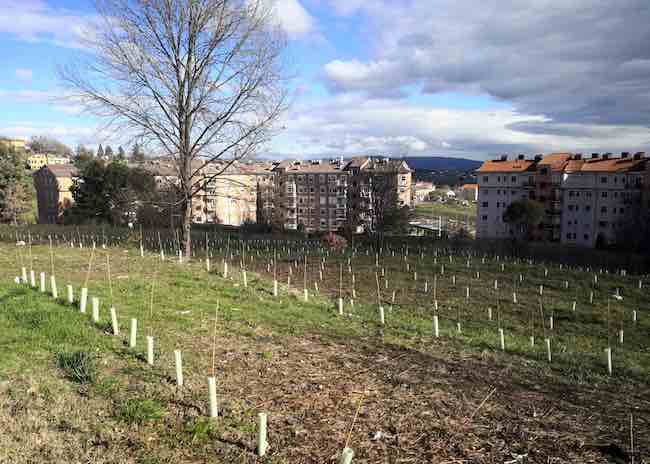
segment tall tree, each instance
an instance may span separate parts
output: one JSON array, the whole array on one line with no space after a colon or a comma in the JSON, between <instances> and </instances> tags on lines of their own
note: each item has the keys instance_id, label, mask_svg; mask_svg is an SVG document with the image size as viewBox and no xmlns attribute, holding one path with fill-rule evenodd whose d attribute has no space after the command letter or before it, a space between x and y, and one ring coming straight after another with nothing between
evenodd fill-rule
<instances>
[{"instance_id":1,"label":"tall tree","mask_svg":"<svg viewBox=\"0 0 650 464\"><path fill-rule=\"evenodd\" d=\"M269 2L260 0L98 0L98 24L86 45L91 51L79 65L66 67L61 74L70 91L71 97L80 102L91 112L105 118L124 134L131 134L173 160L182 194L184 252L189 256L191 248L192 199L204 183L203 166L217 159L227 160L222 169L212 172L208 179L218 176L233 162L255 152L258 147L269 139L274 125L285 106L286 94L282 55L286 40L280 31Z\"/></svg>"},{"instance_id":2,"label":"tall tree","mask_svg":"<svg viewBox=\"0 0 650 464\"><path fill-rule=\"evenodd\" d=\"M30 150L36 153L49 153L64 156L72 156L72 149L58 140L47 136L35 136L30 139L28 146L29 145Z\"/></svg>"},{"instance_id":3,"label":"tall tree","mask_svg":"<svg viewBox=\"0 0 650 464\"><path fill-rule=\"evenodd\" d=\"M96 157L101 160L102 159L103 159L105 155L104 150L101 144L100 144L97 150Z\"/></svg>"},{"instance_id":4,"label":"tall tree","mask_svg":"<svg viewBox=\"0 0 650 464\"><path fill-rule=\"evenodd\" d=\"M145 161L145 156L143 151L139 144L137 142L133 145L130 156L131 161L136 163L140 163Z\"/></svg>"},{"instance_id":5,"label":"tall tree","mask_svg":"<svg viewBox=\"0 0 650 464\"><path fill-rule=\"evenodd\" d=\"M20 224L34 222L35 214L35 209L34 204L35 194L31 177L27 174L25 154L17 152L0 143L0 222L11 223L15 225Z\"/></svg>"},{"instance_id":6,"label":"tall tree","mask_svg":"<svg viewBox=\"0 0 650 464\"><path fill-rule=\"evenodd\" d=\"M515 238L529 238L533 228L540 224L544 217L544 206L542 203L528 199L524 199L514 201L510 203L503 214L503 221L513 226L513 230Z\"/></svg>"},{"instance_id":7,"label":"tall tree","mask_svg":"<svg viewBox=\"0 0 650 464\"><path fill-rule=\"evenodd\" d=\"M116 159L120 161L124 161L126 158L125 152L121 145L120 147L119 145Z\"/></svg>"},{"instance_id":8,"label":"tall tree","mask_svg":"<svg viewBox=\"0 0 650 464\"><path fill-rule=\"evenodd\" d=\"M123 224L135 220L138 210L143 203L149 202L155 192L155 181L151 174L139 168L129 168L126 164L115 162L107 164L99 159L93 159L81 167L78 177L71 189L75 202L72 208L66 210L65 221L71 223L79 223L89 221L116 224Z\"/></svg>"},{"instance_id":9,"label":"tall tree","mask_svg":"<svg viewBox=\"0 0 650 464\"><path fill-rule=\"evenodd\" d=\"M109 145L108 144L104 150L104 157L109 161L111 161L112 160L114 155L112 147Z\"/></svg>"}]
</instances>

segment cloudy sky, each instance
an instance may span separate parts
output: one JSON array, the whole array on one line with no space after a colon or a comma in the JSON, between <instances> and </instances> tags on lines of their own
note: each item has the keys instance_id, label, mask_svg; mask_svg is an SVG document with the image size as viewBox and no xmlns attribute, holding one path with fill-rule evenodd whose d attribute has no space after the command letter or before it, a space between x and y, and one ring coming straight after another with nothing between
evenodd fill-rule
<instances>
[{"instance_id":1,"label":"cloudy sky","mask_svg":"<svg viewBox=\"0 0 650 464\"><path fill-rule=\"evenodd\" d=\"M650 151L650 0L265 0L274 2L277 18L290 40L286 55L294 69L291 107L282 122L283 130L265 150L270 155L308 157L357 154L428 155L460 156L481 159L503 153L532 153L556 151ZM98 122L83 115L75 105L57 100L61 93L56 77L56 65L65 64L80 52L78 40L84 24L93 19L93 0L0 0L0 53L3 58L0 79L0 135L28 137L40 133L57 137L70 144L119 143L98 129Z\"/></svg>"}]
</instances>

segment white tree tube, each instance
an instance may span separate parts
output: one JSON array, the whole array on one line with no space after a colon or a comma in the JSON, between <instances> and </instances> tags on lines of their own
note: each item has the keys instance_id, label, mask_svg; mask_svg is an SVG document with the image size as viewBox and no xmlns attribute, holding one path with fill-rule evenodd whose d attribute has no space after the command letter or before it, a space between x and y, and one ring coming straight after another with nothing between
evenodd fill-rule
<instances>
[{"instance_id":1,"label":"white tree tube","mask_svg":"<svg viewBox=\"0 0 650 464\"><path fill-rule=\"evenodd\" d=\"M28 281L27 272L26 267L22 267L21 270L22 282L26 284Z\"/></svg>"},{"instance_id":2,"label":"white tree tube","mask_svg":"<svg viewBox=\"0 0 650 464\"><path fill-rule=\"evenodd\" d=\"M354 453L352 449L346 447L346 448L343 449L339 462L339 464L351 464L353 459Z\"/></svg>"},{"instance_id":3,"label":"white tree tube","mask_svg":"<svg viewBox=\"0 0 650 464\"><path fill-rule=\"evenodd\" d=\"M154 340L153 336L148 336L146 337L147 341L147 361L148 365L152 366L154 363Z\"/></svg>"},{"instance_id":4,"label":"white tree tube","mask_svg":"<svg viewBox=\"0 0 650 464\"><path fill-rule=\"evenodd\" d=\"M608 374L612 376L612 358L611 347L609 347L604 349L606 356Z\"/></svg>"},{"instance_id":5,"label":"white tree tube","mask_svg":"<svg viewBox=\"0 0 650 464\"><path fill-rule=\"evenodd\" d=\"M68 303L72 305L73 303L74 305L74 294L72 285L68 284L67 287L67 291Z\"/></svg>"},{"instance_id":6,"label":"white tree tube","mask_svg":"<svg viewBox=\"0 0 650 464\"><path fill-rule=\"evenodd\" d=\"M273 282L273 296L276 297L278 296L278 282L276 278Z\"/></svg>"},{"instance_id":7,"label":"white tree tube","mask_svg":"<svg viewBox=\"0 0 650 464\"><path fill-rule=\"evenodd\" d=\"M385 324L385 317L384 310L383 306L379 306L379 314L380 324L383 325Z\"/></svg>"},{"instance_id":8,"label":"white tree tube","mask_svg":"<svg viewBox=\"0 0 650 464\"><path fill-rule=\"evenodd\" d=\"M265 455L268 448L267 431L267 417L266 413L258 413L258 432L257 449L259 458Z\"/></svg>"},{"instance_id":9,"label":"white tree tube","mask_svg":"<svg viewBox=\"0 0 650 464\"><path fill-rule=\"evenodd\" d=\"M179 350L174 350L175 364L177 387L182 388L183 386L183 377L182 362L182 358L181 351Z\"/></svg>"},{"instance_id":10,"label":"white tree tube","mask_svg":"<svg viewBox=\"0 0 650 464\"><path fill-rule=\"evenodd\" d=\"M500 346L502 351L505 351L505 343L504 330L501 328L499 328Z\"/></svg>"},{"instance_id":11,"label":"white tree tube","mask_svg":"<svg viewBox=\"0 0 650 464\"><path fill-rule=\"evenodd\" d=\"M34 270L30 270L30 286L32 287L36 287L35 275L35 271Z\"/></svg>"},{"instance_id":12,"label":"white tree tube","mask_svg":"<svg viewBox=\"0 0 650 464\"><path fill-rule=\"evenodd\" d=\"M45 293L46 291L46 276L44 272L41 272L39 276L40 278L40 292Z\"/></svg>"},{"instance_id":13,"label":"white tree tube","mask_svg":"<svg viewBox=\"0 0 650 464\"><path fill-rule=\"evenodd\" d=\"M86 312L88 293L88 289L84 287L84 288L81 289L80 306L79 306L81 314Z\"/></svg>"},{"instance_id":14,"label":"white tree tube","mask_svg":"<svg viewBox=\"0 0 650 464\"><path fill-rule=\"evenodd\" d=\"M137 344L137 319L133 318L131 320L130 328L129 347L132 349L136 348Z\"/></svg>"},{"instance_id":15,"label":"white tree tube","mask_svg":"<svg viewBox=\"0 0 650 464\"><path fill-rule=\"evenodd\" d=\"M344 298L340 297L338 299L338 311L339 315L343 315L344 313L344 306L343 299Z\"/></svg>"},{"instance_id":16,"label":"white tree tube","mask_svg":"<svg viewBox=\"0 0 650 464\"><path fill-rule=\"evenodd\" d=\"M92 320L95 324L99 322L99 298L95 297L94 296L91 300L92 314Z\"/></svg>"},{"instance_id":17,"label":"white tree tube","mask_svg":"<svg viewBox=\"0 0 650 464\"><path fill-rule=\"evenodd\" d=\"M438 317L439 316L435 315L433 317L433 322L434 336L435 338L439 338L439 322Z\"/></svg>"},{"instance_id":18,"label":"white tree tube","mask_svg":"<svg viewBox=\"0 0 650 464\"><path fill-rule=\"evenodd\" d=\"M216 390L216 377L208 377L208 383L209 405L209 417L214 418L218 417L218 408Z\"/></svg>"},{"instance_id":19,"label":"white tree tube","mask_svg":"<svg viewBox=\"0 0 650 464\"><path fill-rule=\"evenodd\" d=\"M552 362L551 342L550 338L546 338L545 341L547 353L547 359L549 363Z\"/></svg>"},{"instance_id":20,"label":"white tree tube","mask_svg":"<svg viewBox=\"0 0 650 464\"><path fill-rule=\"evenodd\" d=\"M116 309L113 307L111 307L110 310L111 323L114 337L119 335L119 328Z\"/></svg>"},{"instance_id":21,"label":"white tree tube","mask_svg":"<svg viewBox=\"0 0 650 464\"><path fill-rule=\"evenodd\" d=\"M54 275L50 275L50 280L51 294L54 299L58 299L58 291L56 281L56 279Z\"/></svg>"}]
</instances>

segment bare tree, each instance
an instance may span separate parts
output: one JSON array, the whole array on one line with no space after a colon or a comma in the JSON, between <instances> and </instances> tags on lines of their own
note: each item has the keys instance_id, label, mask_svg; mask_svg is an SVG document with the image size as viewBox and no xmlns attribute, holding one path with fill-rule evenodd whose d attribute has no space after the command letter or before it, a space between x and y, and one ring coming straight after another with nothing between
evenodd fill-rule
<instances>
[{"instance_id":1,"label":"bare tree","mask_svg":"<svg viewBox=\"0 0 650 464\"><path fill-rule=\"evenodd\" d=\"M70 91L70 97L79 102L91 113L105 118L107 126L146 144L151 148L171 158L179 179L183 216L184 252L189 256L191 248L192 197L202 190L204 183L219 175L233 162L253 153L271 137L274 124L284 110L286 99L282 61L285 38L279 31L270 9L262 6L261 0L98 0L99 21L86 45L93 53L91 57L63 68L60 74ZM206 176L203 171L206 165L218 159L224 161L220 170L212 170Z\"/></svg>"}]
</instances>

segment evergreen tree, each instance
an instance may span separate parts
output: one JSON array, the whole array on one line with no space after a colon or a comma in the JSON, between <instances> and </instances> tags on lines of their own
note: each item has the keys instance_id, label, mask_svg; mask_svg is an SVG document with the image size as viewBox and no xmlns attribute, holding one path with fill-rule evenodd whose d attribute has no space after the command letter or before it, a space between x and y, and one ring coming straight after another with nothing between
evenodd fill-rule
<instances>
[{"instance_id":1,"label":"evergreen tree","mask_svg":"<svg viewBox=\"0 0 650 464\"><path fill-rule=\"evenodd\" d=\"M8 148L4 145L0 145L0 222L11 223L15 225L34 222L35 214L35 207L34 202L35 196L32 179L27 173L25 155Z\"/></svg>"},{"instance_id":2,"label":"evergreen tree","mask_svg":"<svg viewBox=\"0 0 650 464\"><path fill-rule=\"evenodd\" d=\"M108 144L104 151L104 155L107 159L108 160L112 160L114 155L112 147L109 145Z\"/></svg>"},{"instance_id":3,"label":"evergreen tree","mask_svg":"<svg viewBox=\"0 0 650 464\"><path fill-rule=\"evenodd\" d=\"M131 157L131 161L136 163L140 163L145 161L145 156L141 148L137 142L133 145L132 149L130 157Z\"/></svg>"},{"instance_id":4,"label":"evergreen tree","mask_svg":"<svg viewBox=\"0 0 650 464\"><path fill-rule=\"evenodd\" d=\"M124 161L126 158L125 152L121 145L118 148L117 158L115 158L119 161Z\"/></svg>"},{"instance_id":5,"label":"evergreen tree","mask_svg":"<svg viewBox=\"0 0 650 464\"><path fill-rule=\"evenodd\" d=\"M104 157L104 150L101 144L100 144L97 150L97 151L96 155L98 159L103 159Z\"/></svg>"},{"instance_id":6,"label":"evergreen tree","mask_svg":"<svg viewBox=\"0 0 650 464\"><path fill-rule=\"evenodd\" d=\"M89 162L92 158L92 151L88 150L83 144L77 146L74 158L73 157L73 162L77 168L81 168L85 163Z\"/></svg>"}]
</instances>

